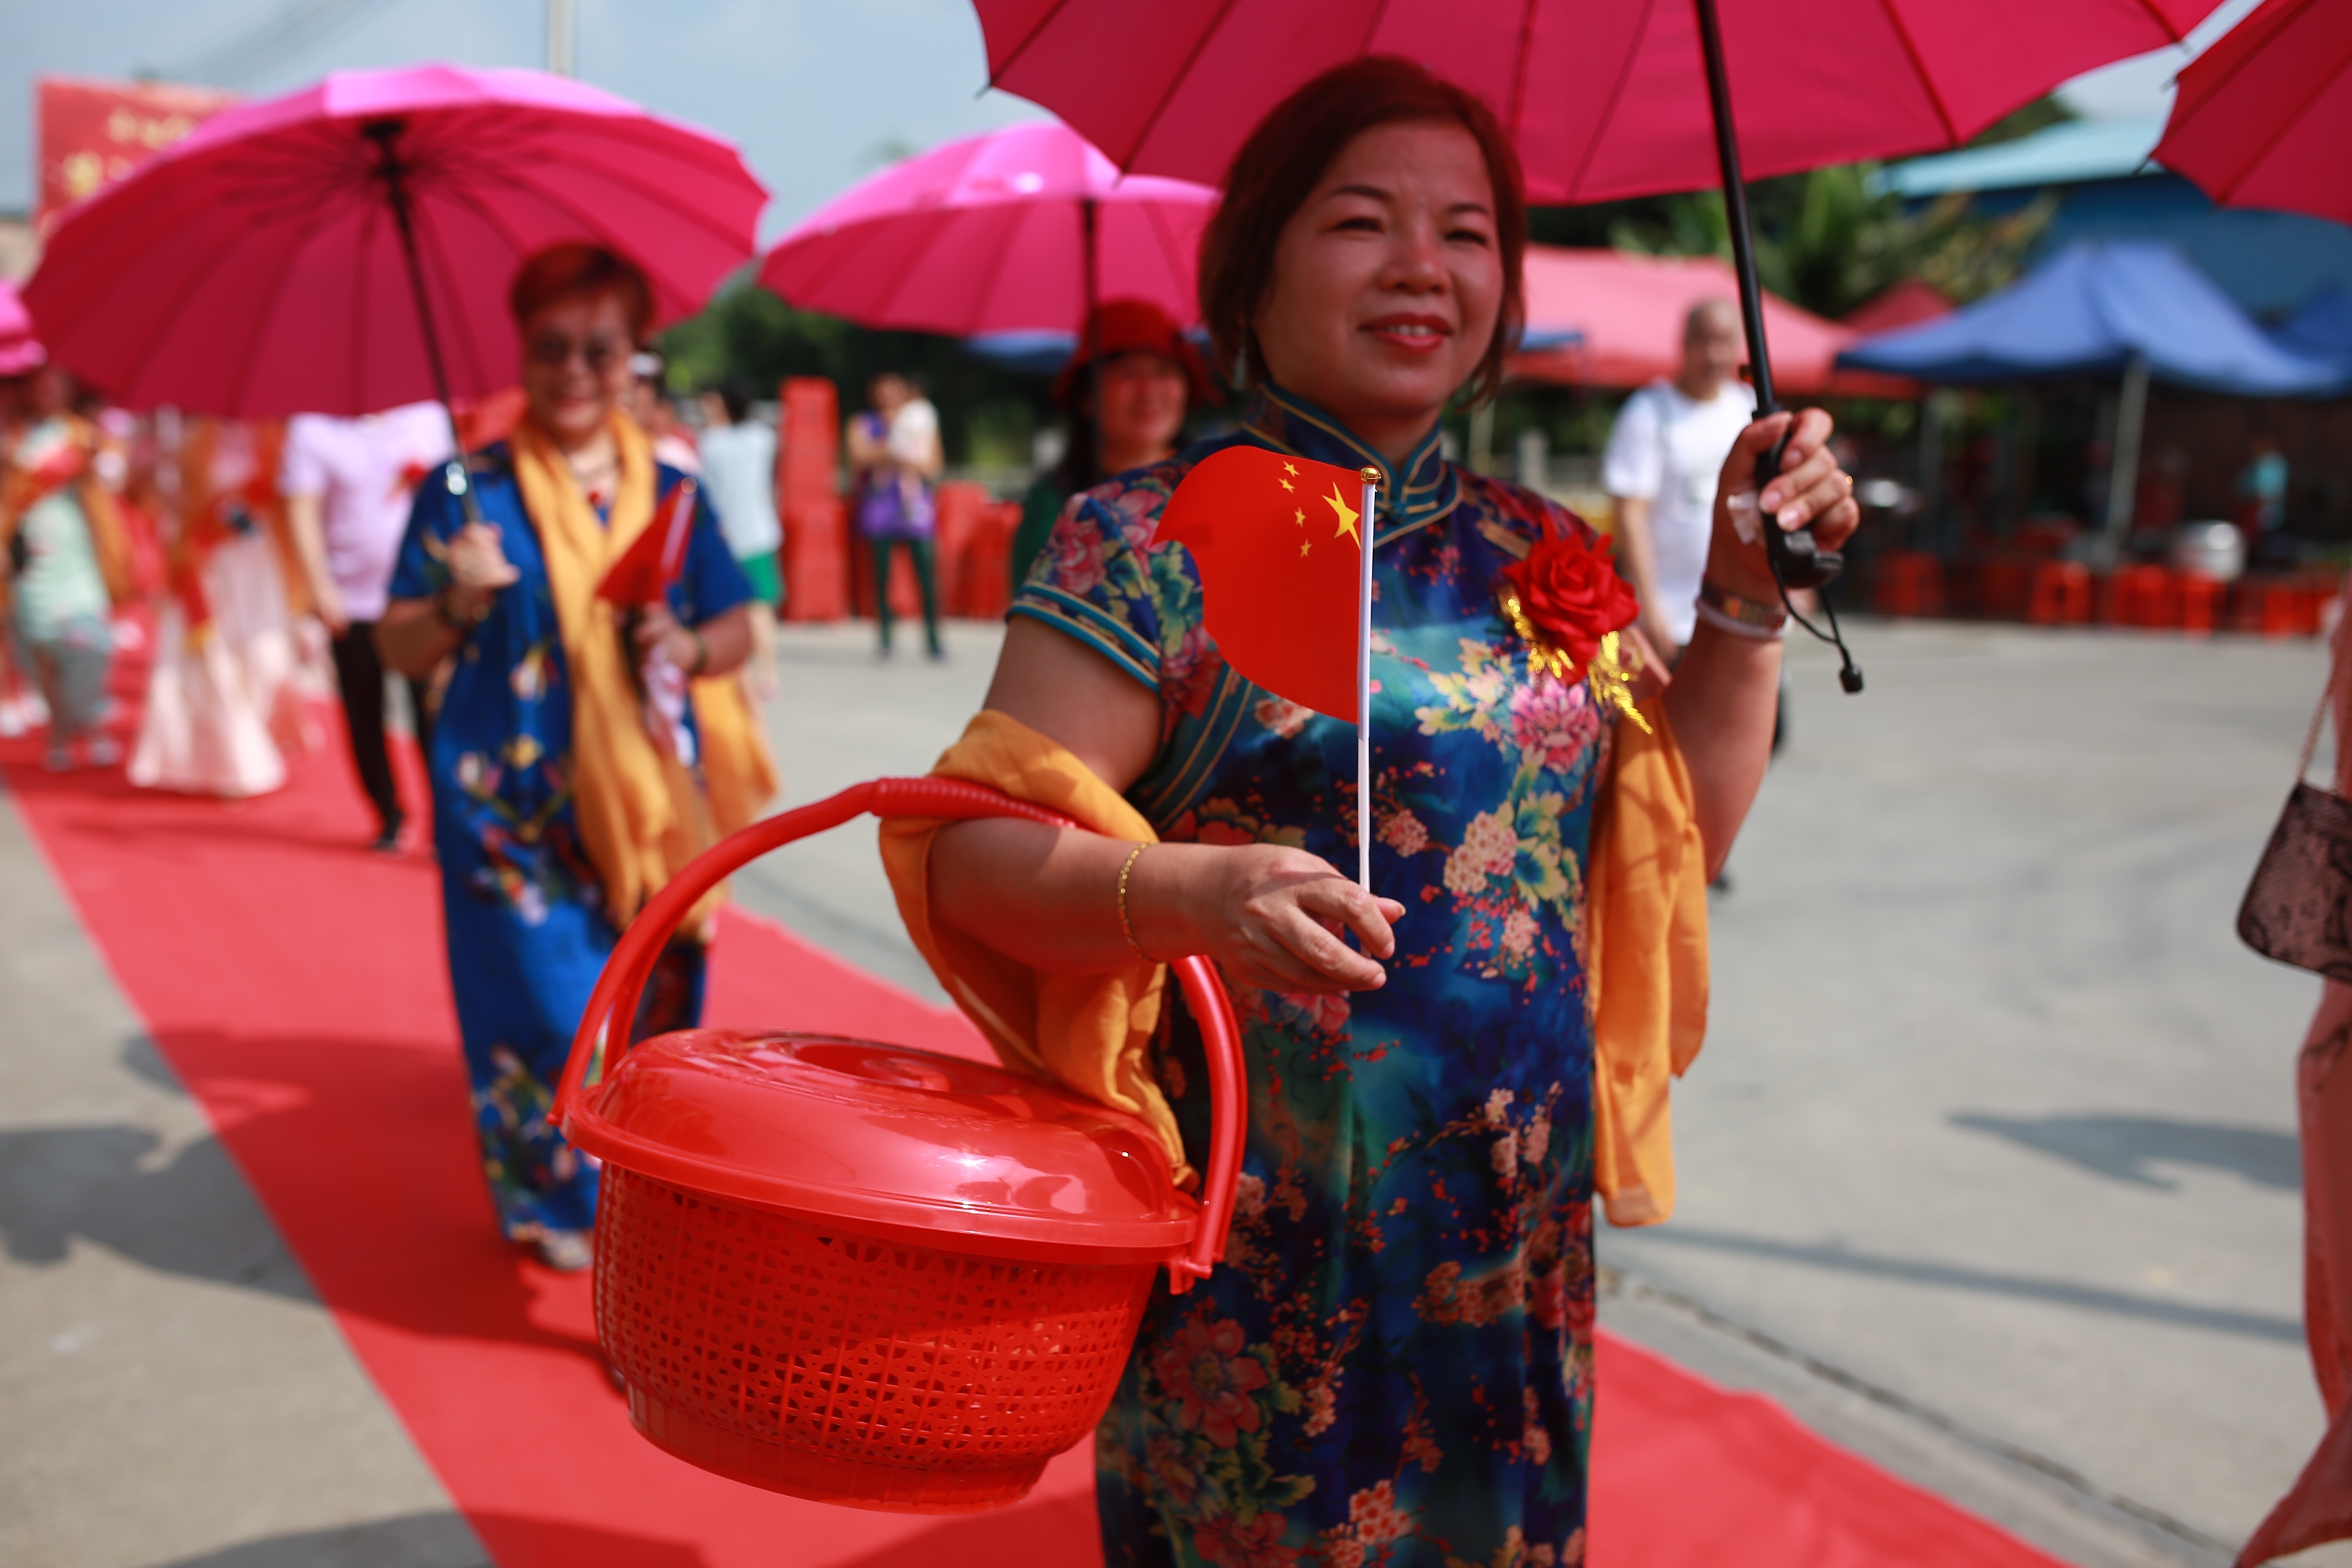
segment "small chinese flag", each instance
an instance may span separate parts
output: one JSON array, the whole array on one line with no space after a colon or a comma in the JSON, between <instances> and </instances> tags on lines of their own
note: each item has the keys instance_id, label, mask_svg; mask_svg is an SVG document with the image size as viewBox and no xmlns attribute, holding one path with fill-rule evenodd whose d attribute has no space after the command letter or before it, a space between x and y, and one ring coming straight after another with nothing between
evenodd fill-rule
<instances>
[{"instance_id":1,"label":"small chinese flag","mask_svg":"<svg viewBox=\"0 0 2352 1568\"><path fill-rule=\"evenodd\" d=\"M1181 542L1192 552L1202 584L1204 626L1235 672L1271 692L1347 723L1357 722L1360 581L1363 529L1360 472L1251 447L1234 447L1202 460L1180 484L1164 510L1154 539Z\"/></svg>"},{"instance_id":2,"label":"small chinese flag","mask_svg":"<svg viewBox=\"0 0 2352 1568\"><path fill-rule=\"evenodd\" d=\"M656 508L655 518L606 573L598 586L598 596L625 607L640 607L660 601L682 573L695 508L697 485L688 478L677 484Z\"/></svg>"}]
</instances>

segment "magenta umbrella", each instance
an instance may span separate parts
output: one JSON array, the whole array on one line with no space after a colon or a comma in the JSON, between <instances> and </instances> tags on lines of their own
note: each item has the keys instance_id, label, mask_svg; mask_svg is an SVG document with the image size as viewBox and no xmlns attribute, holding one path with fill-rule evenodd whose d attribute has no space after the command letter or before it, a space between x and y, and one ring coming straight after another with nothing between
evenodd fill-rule
<instances>
[{"instance_id":1,"label":"magenta umbrella","mask_svg":"<svg viewBox=\"0 0 2352 1568\"><path fill-rule=\"evenodd\" d=\"M1126 168L1202 180L1218 179L1251 129L1289 92L1334 66L1368 54L1402 55L1476 91L1499 113L1521 153L1531 197L1544 203L1583 203L1719 184L1725 191L1759 414L1777 408L1749 241L1743 179L1955 145L2075 73L2179 40L2218 0L976 0L995 85L1051 108ZM1779 531L1767 531L1783 582L1799 586L1827 580L1835 562L1789 559Z\"/></svg>"},{"instance_id":2,"label":"magenta umbrella","mask_svg":"<svg viewBox=\"0 0 2352 1568\"><path fill-rule=\"evenodd\" d=\"M1122 174L1108 158L1065 125L1042 121L948 142L871 176L801 223L768 254L758 280L790 303L872 326L966 335L1025 331L1078 331L1097 297L1139 298L1158 305L1180 323L1197 319L1194 277L1199 237L1219 198L1215 189L1185 181Z\"/></svg>"},{"instance_id":3,"label":"magenta umbrella","mask_svg":"<svg viewBox=\"0 0 2352 1568\"><path fill-rule=\"evenodd\" d=\"M33 323L14 285L0 279L0 379L23 374L46 363L46 352L34 334Z\"/></svg>"},{"instance_id":4,"label":"magenta umbrella","mask_svg":"<svg viewBox=\"0 0 2352 1568\"><path fill-rule=\"evenodd\" d=\"M2221 205L2296 211L2352 224L2352 8L2315 0L2266 0L2179 74L2177 100L2154 158L2190 180Z\"/></svg>"},{"instance_id":5,"label":"magenta umbrella","mask_svg":"<svg viewBox=\"0 0 2352 1568\"><path fill-rule=\"evenodd\" d=\"M751 258L764 192L730 143L584 84L530 70L429 67L334 73L306 90L227 110L64 216L25 297L52 355L129 407L166 404L227 416L273 416L306 411L358 415L422 399L483 396L517 380L520 350L505 296L520 263L548 244L584 239L622 250L646 268L663 322L698 310L721 278Z\"/></svg>"}]
</instances>

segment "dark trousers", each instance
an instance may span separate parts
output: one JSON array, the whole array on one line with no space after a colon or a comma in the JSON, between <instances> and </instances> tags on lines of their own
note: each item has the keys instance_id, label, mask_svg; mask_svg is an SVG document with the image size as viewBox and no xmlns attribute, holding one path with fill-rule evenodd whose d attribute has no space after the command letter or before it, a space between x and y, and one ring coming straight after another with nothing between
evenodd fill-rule
<instances>
[{"instance_id":1,"label":"dark trousers","mask_svg":"<svg viewBox=\"0 0 2352 1568\"><path fill-rule=\"evenodd\" d=\"M893 548L902 544L907 549L919 585L928 650L936 658L941 652L932 541L925 537L897 538L877 537L871 541L874 564L880 645L887 653L891 647L894 624L888 593Z\"/></svg>"},{"instance_id":2,"label":"dark trousers","mask_svg":"<svg viewBox=\"0 0 2352 1568\"><path fill-rule=\"evenodd\" d=\"M352 622L332 642L332 651L352 759L362 786L386 835L396 832L404 822L388 751L384 722L384 671L373 642L374 622ZM424 682L406 680L419 750L429 749L430 720L426 707L427 687Z\"/></svg>"}]
</instances>

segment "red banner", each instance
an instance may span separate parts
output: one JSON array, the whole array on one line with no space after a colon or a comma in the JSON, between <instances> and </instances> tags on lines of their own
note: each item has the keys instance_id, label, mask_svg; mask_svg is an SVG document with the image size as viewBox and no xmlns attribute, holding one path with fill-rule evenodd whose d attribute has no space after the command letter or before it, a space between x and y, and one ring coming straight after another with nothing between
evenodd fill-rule
<instances>
[{"instance_id":1,"label":"red banner","mask_svg":"<svg viewBox=\"0 0 2352 1568\"><path fill-rule=\"evenodd\" d=\"M204 120L240 100L237 94L217 89L154 82L120 81L45 77L38 79L39 187L36 223L44 235L62 209L130 173L147 157L184 137Z\"/></svg>"}]
</instances>

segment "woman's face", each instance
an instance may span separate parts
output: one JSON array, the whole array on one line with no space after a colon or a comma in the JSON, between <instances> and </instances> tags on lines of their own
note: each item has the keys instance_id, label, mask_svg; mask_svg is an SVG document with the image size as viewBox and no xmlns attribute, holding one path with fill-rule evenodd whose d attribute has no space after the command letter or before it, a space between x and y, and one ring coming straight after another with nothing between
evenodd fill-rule
<instances>
[{"instance_id":1,"label":"woman's face","mask_svg":"<svg viewBox=\"0 0 2352 1568\"><path fill-rule=\"evenodd\" d=\"M574 445L594 438L631 391L629 361L634 346L625 307L618 296L610 291L560 299L536 312L523 323L523 389L533 418L562 444Z\"/></svg>"},{"instance_id":2,"label":"woman's face","mask_svg":"<svg viewBox=\"0 0 2352 1568\"><path fill-rule=\"evenodd\" d=\"M1166 356L1148 351L1134 351L1108 357L1097 371L1096 402L1103 444L1108 452L1118 454L1147 453L1157 456L1171 448L1181 430L1187 409L1189 384L1183 368Z\"/></svg>"},{"instance_id":3,"label":"woman's face","mask_svg":"<svg viewBox=\"0 0 2352 1568\"><path fill-rule=\"evenodd\" d=\"M1285 226L1277 244L1273 279L1253 323L1266 372L1283 386L1330 411L1384 450L1424 435L1453 394L1474 374L1491 341L1502 305L1503 272L1491 184L1478 142L1458 123L1409 122L1376 126L1349 142Z\"/></svg>"}]
</instances>

